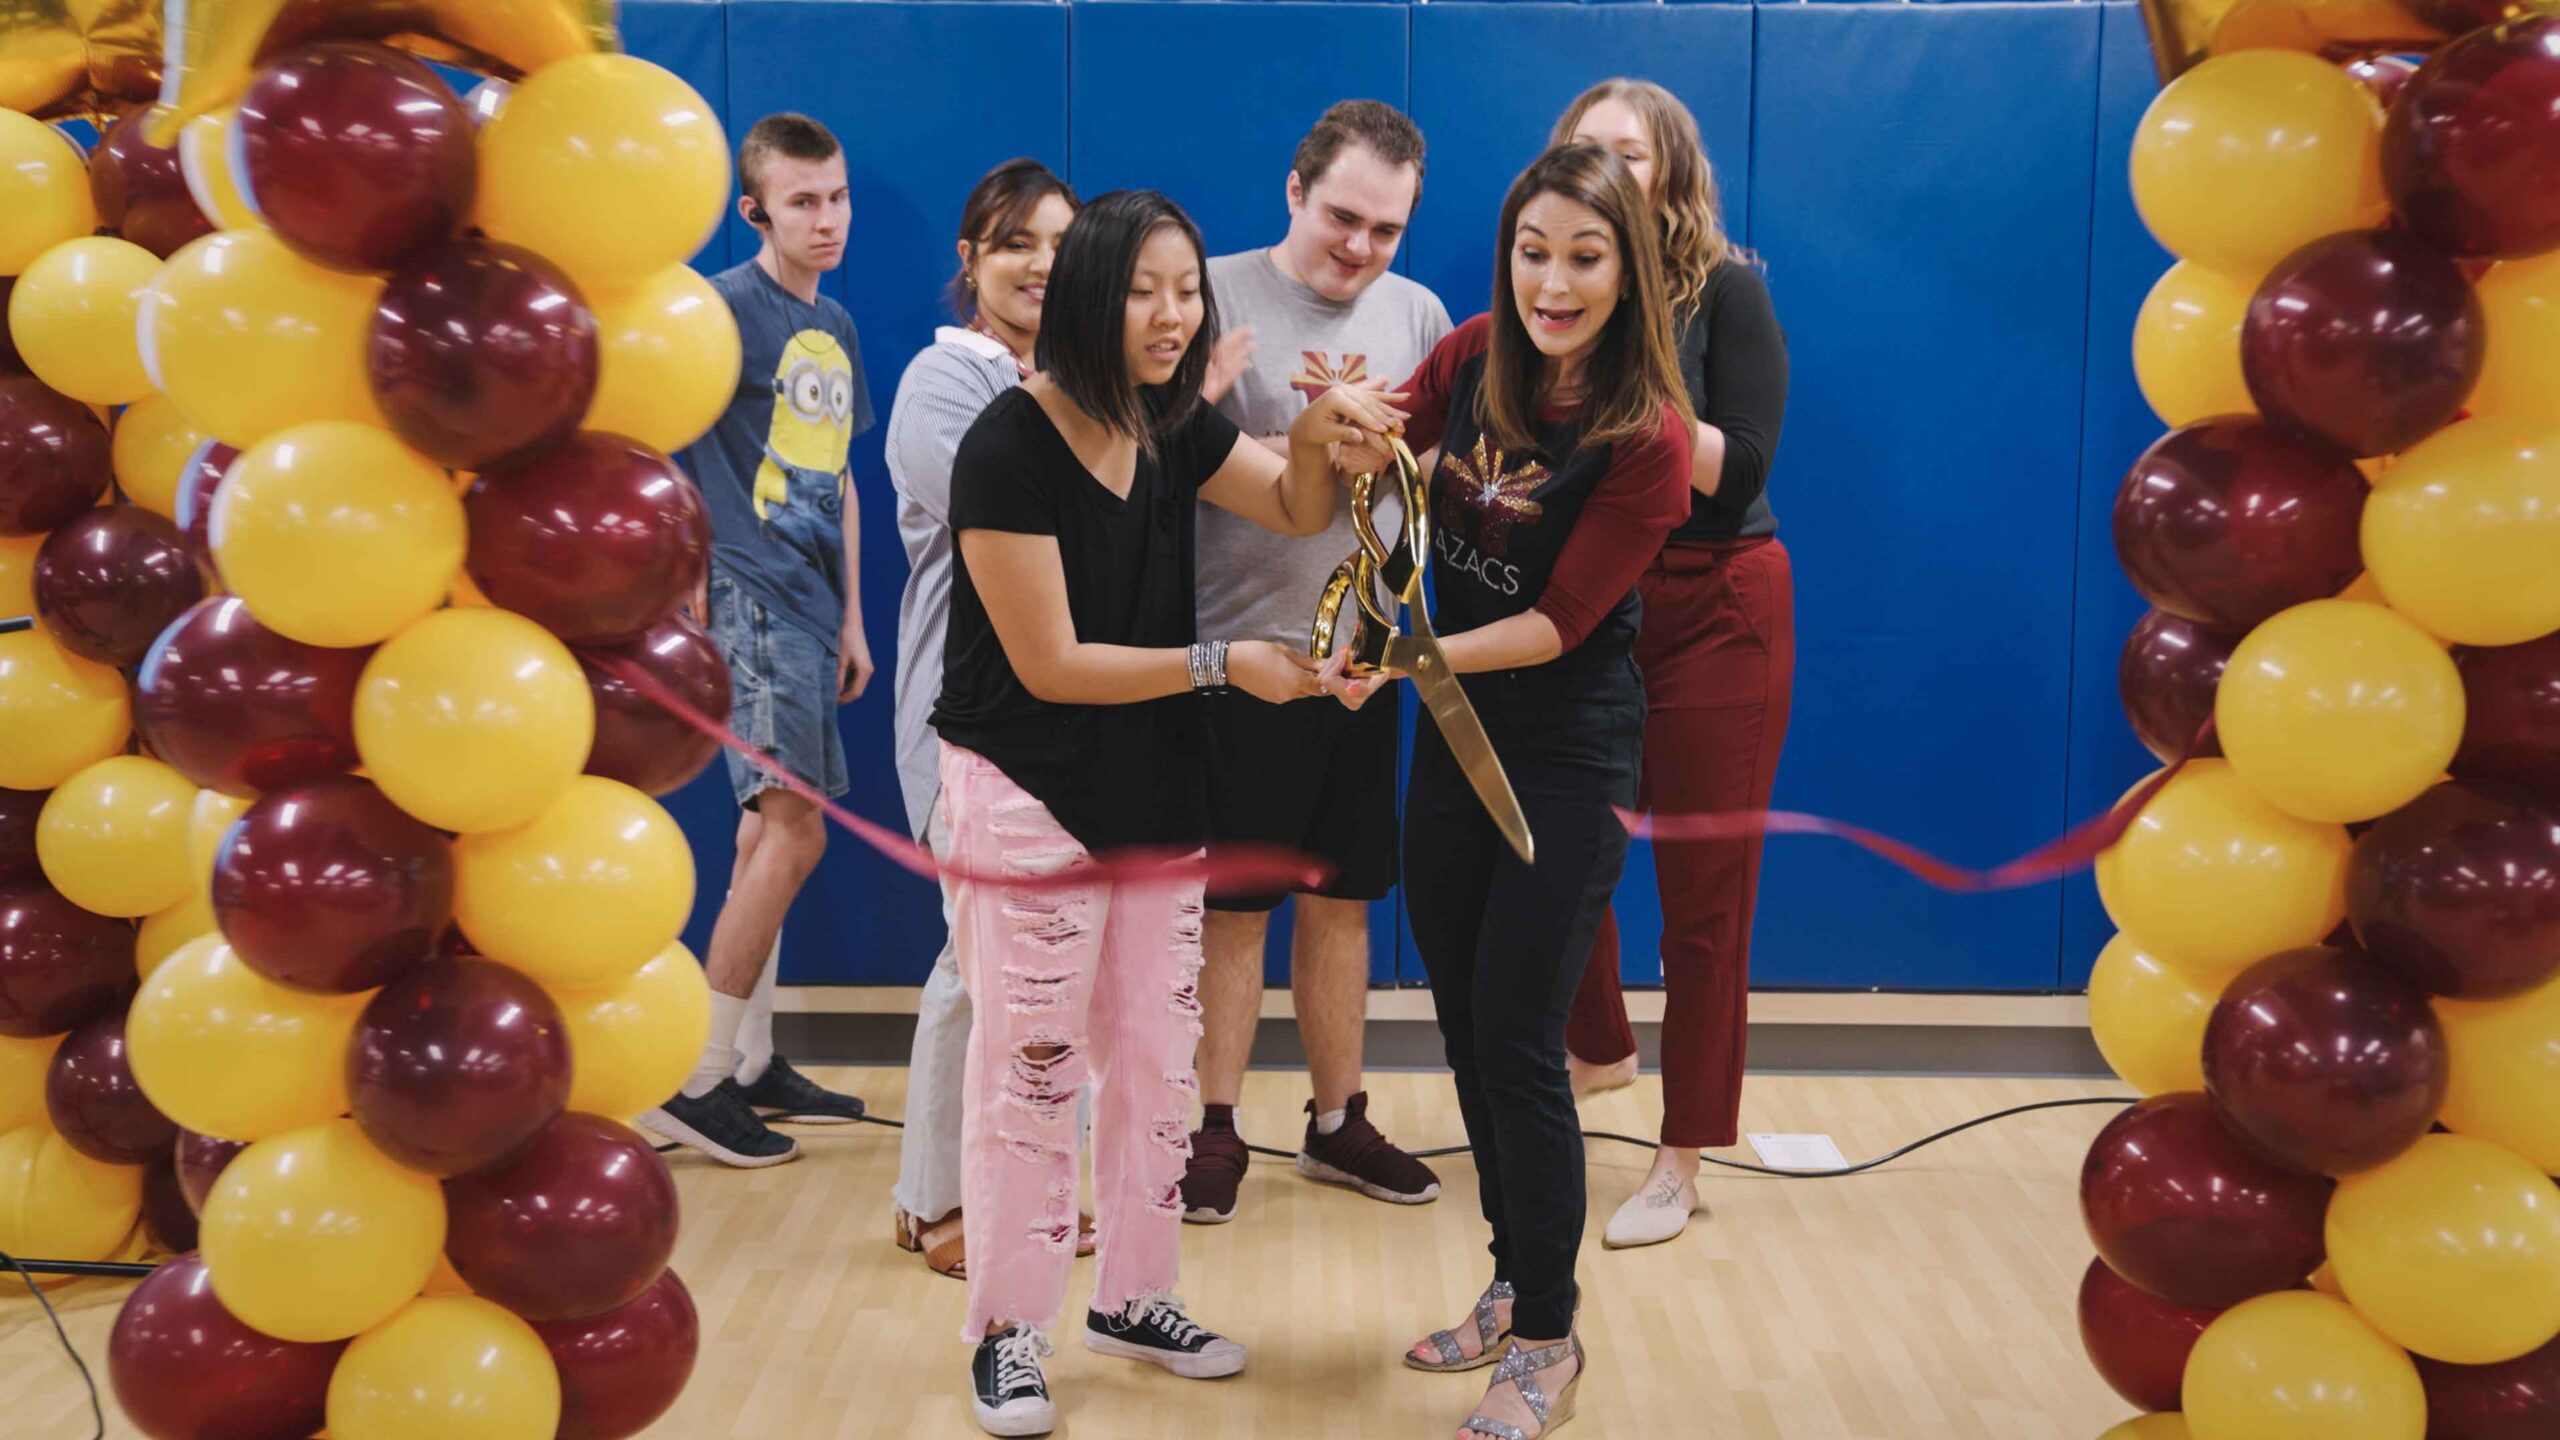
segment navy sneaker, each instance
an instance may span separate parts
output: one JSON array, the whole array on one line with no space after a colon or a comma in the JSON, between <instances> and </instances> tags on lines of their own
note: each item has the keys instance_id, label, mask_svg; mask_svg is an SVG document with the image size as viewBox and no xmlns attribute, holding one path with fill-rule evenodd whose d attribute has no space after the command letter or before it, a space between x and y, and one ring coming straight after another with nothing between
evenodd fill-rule
<instances>
[{"instance_id":1,"label":"navy sneaker","mask_svg":"<svg viewBox=\"0 0 2560 1440\"><path fill-rule=\"evenodd\" d=\"M978 1423L988 1434L1005 1437L1035 1436L1048 1433L1055 1427L1055 1410L1039 1360L1053 1349L1046 1337L1028 1326L1016 1325L981 1341L972 1362L973 1409Z\"/></svg>"},{"instance_id":2,"label":"navy sneaker","mask_svg":"<svg viewBox=\"0 0 2560 1440\"><path fill-rule=\"evenodd\" d=\"M771 1057L766 1072L753 1083L739 1087L745 1101L765 1118L789 1123L846 1124L859 1122L866 1115L866 1104L859 1098L827 1090L798 1073L779 1053Z\"/></svg>"},{"instance_id":3,"label":"navy sneaker","mask_svg":"<svg viewBox=\"0 0 2560 1440\"><path fill-rule=\"evenodd\" d=\"M638 1119L639 1126L665 1139L688 1146L734 1168L762 1168L795 1160L800 1152L796 1142L769 1129L755 1113L732 1078L700 1097L677 1095Z\"/></svg>"},{"instance_id":4,"label":"navy sneaker","mask_svg":"<svg viewBox=\"0 0 2560 1440\"><path fill-rule=\"evenodd\" d=\"M1095 1353L1150 1362L1184 1378L1204 1379L1234 1375L1246 1367L1246 1348L1189 1320L1179 1298L1164 1297L1139 1300L1115 1315L1089 1310L1085 1334L1085 1346Z\"/></svg>"}]
</instances>

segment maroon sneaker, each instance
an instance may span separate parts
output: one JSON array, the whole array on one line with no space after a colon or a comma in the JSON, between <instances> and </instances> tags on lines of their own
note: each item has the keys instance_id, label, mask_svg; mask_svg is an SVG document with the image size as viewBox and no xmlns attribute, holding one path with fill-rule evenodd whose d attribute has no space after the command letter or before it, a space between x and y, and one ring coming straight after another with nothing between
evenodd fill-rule
<instances>
[{"instance_id":1,"label":"maroon sneaker","mask_svg":"<svg viewBox=\"0 0 2560 1440\"><path fill-rule=\"evenodd\" d=\"M1186 1222L1205 1224L1224 1224L1235 1218L1240 1184L1249 1164L1249 1152L1240 1134L1231 1128L1202 1130L1192 1134L1192 1152L1181 1186Z\"/></svg>"},{"instance_id":2,"label":"maroon sneaker","mask_svg":"<svg viewBox=\"0 0 2560 1440\"><path fill-rule=\"evenodd\" d=\"M1436 1199L1440 1191L1439 1178L1428 1166L1387 1140L1366 1118L1367 1095L1364 1090L1348 1098L1344 1124L1330 1136L1317 1132L1313 1100L1306 1107L1310 1116L1296 1166L1300 1174L1317 1181L1356 1189L1372 1199L1399 1204L1422 1204Z\"/></svg>"}]
</instances>

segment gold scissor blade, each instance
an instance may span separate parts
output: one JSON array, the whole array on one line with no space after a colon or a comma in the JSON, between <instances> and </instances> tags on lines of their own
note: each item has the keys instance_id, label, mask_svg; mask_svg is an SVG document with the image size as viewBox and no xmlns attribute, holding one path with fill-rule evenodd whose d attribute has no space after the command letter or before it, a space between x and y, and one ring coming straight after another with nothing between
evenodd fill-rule
<instances>
[{"instance_id":1,"label":"gold scissor blade","mask_svg":"<svg viewBox=\"0 0 2560 1440\"><path fill-rule=\"evenodd\" d=\"M1408 674L1451 753L1504 838L1524 864L1534 864L1534 839L1524 814L1489 739L1431 629L1426 607L1417 598L1410 610L1416 633L1394 637L1388 642L1386 665Z\"/></svg>"}]
</instances>

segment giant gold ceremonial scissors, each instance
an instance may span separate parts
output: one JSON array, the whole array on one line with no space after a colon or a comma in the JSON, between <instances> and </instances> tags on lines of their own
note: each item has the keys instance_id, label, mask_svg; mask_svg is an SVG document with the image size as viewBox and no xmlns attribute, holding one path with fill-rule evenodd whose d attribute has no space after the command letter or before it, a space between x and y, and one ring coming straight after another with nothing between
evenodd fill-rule
<instances>
[{"instance_id":1,"label":"giant gold ceremonial scissors","mask_svg":"<svg viewBox=\"0 0 2560 1440\"><path fill-rule=\"evenodd\" d=\"M1362 474L1354 480L1352 516L1361 547L1338 567L1322 593L1311 637L1311 653L1319 660L1330 658L1348 605L1355 630L1348 669L1356 675L1388 668L1409 674L1425 707L1498 830L1524 863L1534 863L1534 839L1506 774L1433 630L1422 586L1431 545L1427 482L1415 457L1401 437L1390 437L1404 519L1396 545L1390 549L1375 527L1376 474ZM1410 613L1414 634L1401 633L1392 610L1399 603ZM1393 590L1392 602L1383 605L1378 598L1382 579Z\"/></svg>"}]
</instances>

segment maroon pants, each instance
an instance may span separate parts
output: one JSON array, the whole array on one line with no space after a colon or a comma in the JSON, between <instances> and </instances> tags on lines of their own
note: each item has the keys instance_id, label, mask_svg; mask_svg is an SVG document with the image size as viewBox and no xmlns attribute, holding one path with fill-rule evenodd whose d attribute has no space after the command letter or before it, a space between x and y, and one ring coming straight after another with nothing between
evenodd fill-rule
<instances>
[{"instance_id":1,"label":"maroon pants","mask_svg":"<svg viewBox=\"0 0 2560 1440\"><path fill-rule=\"evenodd\" d=\"M1635 648L1650 706L1643 749L1642 806L1666 814L1766 809L1789 717L1795 655L1792 570L1787 550L1774 537L1721 543L1673 543L1640 581L1644 624ZM1736 1144L1745 1053L1748 956L1763 843L1757 839L1655 844L1655 868L1664 924L1662 958L1668 995L1662 1034L1665 1116L1660 1138L1665 1146L1709 1148ZM1613 913L1605 917L1570 1013L1567 1048L1584 1061L1609 1064L1637 1050L1620 987L1618 933Z\"/></svg>"}]
</instances>

